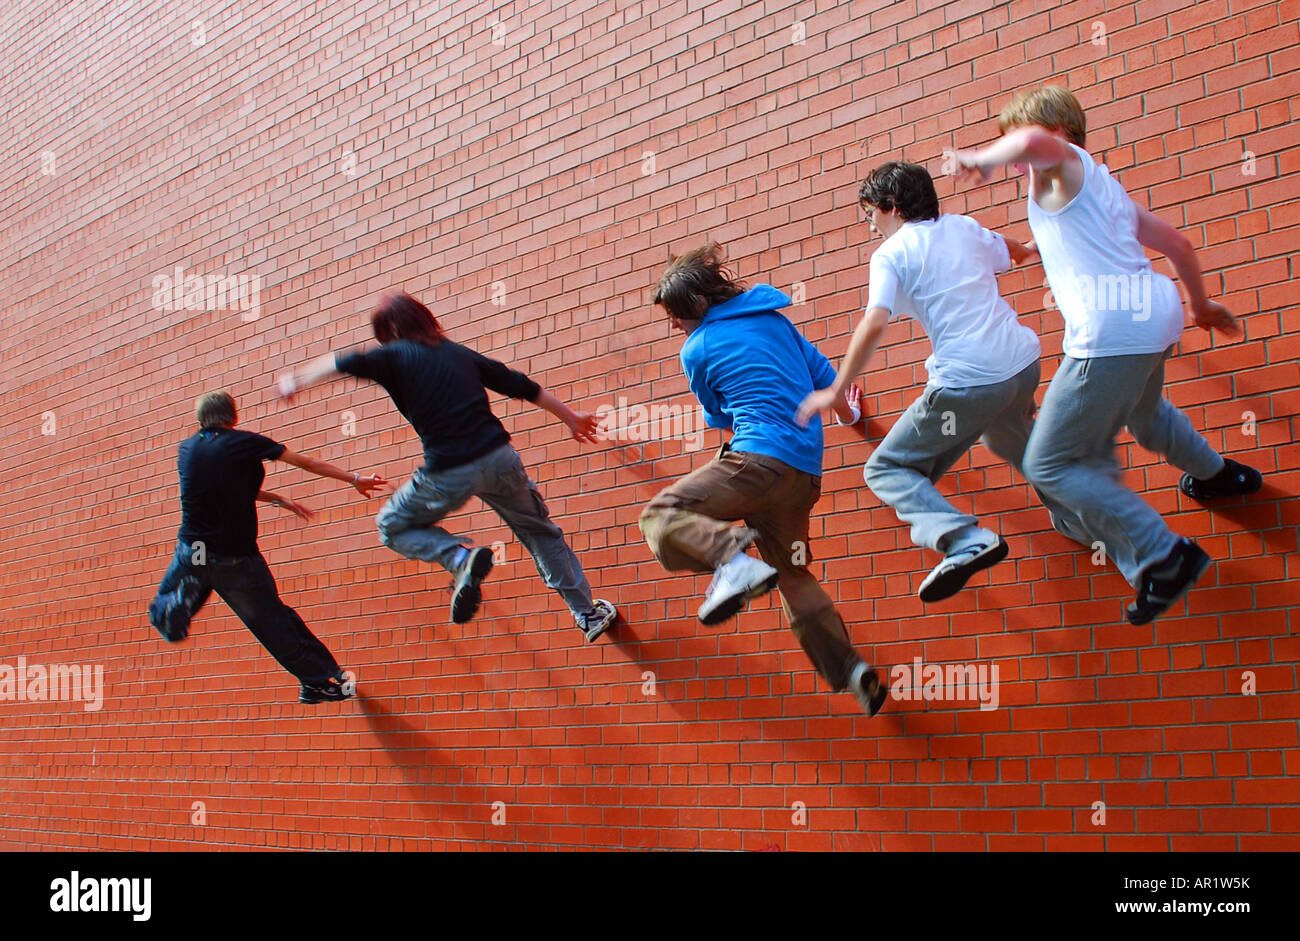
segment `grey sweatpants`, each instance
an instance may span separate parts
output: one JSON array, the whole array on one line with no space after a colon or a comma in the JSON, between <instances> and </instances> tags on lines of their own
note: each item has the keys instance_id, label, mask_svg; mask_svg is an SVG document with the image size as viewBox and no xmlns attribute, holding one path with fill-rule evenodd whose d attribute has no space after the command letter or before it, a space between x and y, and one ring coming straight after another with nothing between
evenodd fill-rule
<instances>
[{"instance_id":1,"label":"grey sweatpants","mask_svg":"<svg viewBox=\"0 0 1300 941\"><path fill-rule=\"evenodd\" d=\"M1023 472L1032 484L1052 501L1048 506L1056 530L1087 547L1099 543L1130 584L1137 588L1144 569L1168 556L1179 540L1153 508L1120 481L1120 469L1114 453L1115 437L1126 425L1139 445L1166 458L1171 464L1199 479L1212 477L1223 468L1223 459L1195 429L1187 417L1163 396L1164 360L1174 351L1172 346L1163 352L1084 359L1064 358L1047 391L1024 456Z\"/></svg>"},{"instance_id":2,"label":"grey sweatpants","mask_svg":"<svg viewBox=\"0 0 1300 941\"><path fill-rule=\"evenodd\" d=\"M594 610L590 587L578 559L568 545L559 527L550 520L548 510L534 482L529 478L514 447L507 444L464 465L434 472L422 467L388 501L376 517L382 543L405 557L438 563L451 572L463 541L437 525L444 517L462 507L473 496L477 496L499 514L529 552L546 585L558 592L575 616Z\"/></svg>"},{"instance_id":3,"label":"grey sweatpants","mask_svg":"<svg viewBox=\"0 0 1300 941\"><path fill-rule=\"evenodd\" d=\"M893 508L902 522L910 525L912 542L920 546L947 552L946 537L976 521L976 517L960 512L933 486L981 437L987 448L1019 470L1033 424L1034 398L1040 376L1040 364L1036 361L1015 376L996 384L963 388L931 387L905 411L871 456L864 469L864 479L876 496Z\"/></svg>"}]
</instances>

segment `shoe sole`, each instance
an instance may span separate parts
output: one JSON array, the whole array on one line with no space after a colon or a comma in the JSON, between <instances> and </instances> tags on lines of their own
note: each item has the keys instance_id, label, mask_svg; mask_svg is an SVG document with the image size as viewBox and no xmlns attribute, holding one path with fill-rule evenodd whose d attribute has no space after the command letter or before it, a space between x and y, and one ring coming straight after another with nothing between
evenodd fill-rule
<instances>
[{"instance_id":1,"label":"shoe sole","mask_svg":"<svg viewBox=\"0 0 1300 941\"><path fill-rule=\"evenodd\" d=\"M473 550L470 576L467 582L456 591L452 600L451 610L453 623L466 623L475 615L481 603L481 582L491 571L493 564L491 552L486 550Z\"/></svg>"},{"instance_id":2,"label":"shoe sole","mask_svg":"<svg viewBox=\"0 0 1300 941\"><path fill-rule=\"evenodd\" d=\"M923 584L918 593L923 602L930 603L944 600L958 593L974 575L1004 560L1009 553L1009 546L1004 539L999 538L998 542L973 558L968 563L953 568L939 576L927 584Z\"/></svg>"},{"instance_id":3,"label":"shoe sole","mask_svg":"<svg viewBox=\"0 0 1300 941\"><path fill-rule=\"evenodd\" d=\"M1126 617L1131 625L1140 626L1150 623L1165 613L1182 599L1196 584L1209 568L1213 560L1205 553L1195 570L1185 583L1168 602L1157 608L1148 612L1135 611L1131 604L1126 611Z\"/></svg>"},{"instance_id":4,"label":"shoe sole","mask_svg":"<svg viewBox=\"0 0 1300 941\"><path fill-rule=\"evenodd\" d=\"M300 697L298 701L301 704L319 704L323 702L341 702L353 698L351 695L330 696L316 695L311 695L300 692Z\"/></svg>"},{"instance_id":5,"label":"shoe sole","mask_svg":"<svg viewBox=\"0 0 1300 941\"><path fill-rule=\"evenodd\" d=\"M779 573L775 573L748 589L722 601L707 614L699 614L699 621L706 626L712 626L723 622L735 616L746 606L748 602L767 593L776 588L779 578Z\"/></svg>"}]
</instances>

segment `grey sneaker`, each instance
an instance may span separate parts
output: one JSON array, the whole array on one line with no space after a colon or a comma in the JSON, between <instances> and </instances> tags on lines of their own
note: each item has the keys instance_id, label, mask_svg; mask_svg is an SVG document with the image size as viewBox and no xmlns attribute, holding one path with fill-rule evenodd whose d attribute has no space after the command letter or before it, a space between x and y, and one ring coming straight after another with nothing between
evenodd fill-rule
<instances>
[{"instance_id":1,"label":"grey sneaker","mask_svg":"<svg viewBox=\"0 0 1300 941\"><path fill-rule=\"evenodd\" d=\"M918 595L923 602L929 603L946 599L959 592L973 575L1004 560L1009 552L1009 545L995 533L981 529L979 539L951 552L937 565L920 585Z\"/></svg>"},{"instance_id":2,"label":"grey sneaker","mask_svg":"<svg viewBox=\"0 0 1300 941\"><path fill-rule=\"evenodd\" d=\"M778 573L776 569L742 551L727 562L717 568L703 603L698 612L698 618L704 625L716 625L736 615L748 601L770 591L778 585Z\"/></svg>"},{"instance_id":3,"label":"grey sneaker","mask_svg":"<svg viewBox=\"0 0 1300 941\"><path fill-rule=\"evenodd\" d=\"M879 713L887 697L889 687L881 681L877 672L864 662L860 661L854 668L850 678L849 689L856 697L868 716L874 716Z\"/></svg>"},{"instance_id":4,"label":"grey sneaker","mask_svg":"<svg viewBox=\"0 0 1300 941\"><path fill-rule=\"evenodd\" d=\"M594 606L592 612L574 616L588 643L593 642L608 630L618 620L618 611L612 603L604 599L593 599Z\"/></svg>"}]
</instances>

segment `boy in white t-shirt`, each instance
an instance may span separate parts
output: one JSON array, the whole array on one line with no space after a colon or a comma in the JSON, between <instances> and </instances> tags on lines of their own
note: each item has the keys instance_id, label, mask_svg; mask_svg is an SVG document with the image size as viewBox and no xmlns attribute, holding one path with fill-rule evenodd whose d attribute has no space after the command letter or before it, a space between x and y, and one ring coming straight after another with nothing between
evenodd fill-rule
<instances>
[{"instance_id":1,"label":"boy in white t-shirt","mask_svg":"<svg viewBox=\"0 0 1300 941\"><path fill-rule=\"evenodd\" d=\"M870 259L869 301L833 385L807 396L797 415L801 422L834 403L864 369L888 322L905 313L921 323L934 348L926 363L928 381L924 394L902 415L865 465L864 478L873 492L910 526L913 543L946 554L918 588L924 602L940 601L958 592L974 574L1006 558L1008 547L999 535L978 525L975 517L958 511L933 485L979 440L1018 469L1030 432L1039 373L1040 344L1035 333L1023 325L998 292L997 274L1034 253L1015 241L991 232L966 216L941 214L931 175L920 165L892 161L874 169L860 189L859 201L869 211L872 228L886 238Z\"/></svg>"},{"instance_id":2,"label":"boy in white t-shirt","mask_svg":"<svg viewBox=\"0 0 1300 941\"><path fill-rule=\"evenodd\" d=\"M1185 471L1179 489L1197 500L1254 493L1263 485L1259 471L1220 456L1163 395L1164 364L1185 327L1181 301L1172 280L1153 271L1142 247L1165 253L1186 287L1197 327L1235 335L1240 329L1228 308L1207 298L1194 248L1175 229L1132 201L1119 183L1083 149L1087 124L1080 104L1067 89L1049 86L1018 94L998 118L1003 137L985 149L956 154L963 178L987 180L995 167L1011 163L1029 174L1028 219L1049 285L1065 321L1064 358L1050 385L1024 457L1024 472L1040 493L1052 498L1052 520L1057 530L1090 548L1099 543L1138 593L1125 614L1132 624L1147 624L1181 598L1208 568L1211 558L1195 543L1172 532L1155 510L1122 484L1113 441L1126 425L1138 443Z\"/></svg>"}]
</instances>

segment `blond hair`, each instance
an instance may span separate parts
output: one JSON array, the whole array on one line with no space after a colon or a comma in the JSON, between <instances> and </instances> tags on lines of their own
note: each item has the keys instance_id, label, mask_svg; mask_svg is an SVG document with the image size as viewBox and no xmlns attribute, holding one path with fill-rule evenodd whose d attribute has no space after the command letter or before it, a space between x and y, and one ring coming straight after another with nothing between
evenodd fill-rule
<instances>
[{"instance_id":1,"label":"blond hair","mask_svg":"<svg viewBox=\"0 0 1300 941\"><path fill-rule=\"evenodd\" d=\"M999 129L1004 134L1010 129L1032 125L1055 131L1062 131L1069 140L1081 148L1084 144L1086 133L1086 120L1083 109L1075 96L1063 87L1050 85L1017 93L1010 103L1003 108L998 118Z\"/></svg>"}]
</instances>

